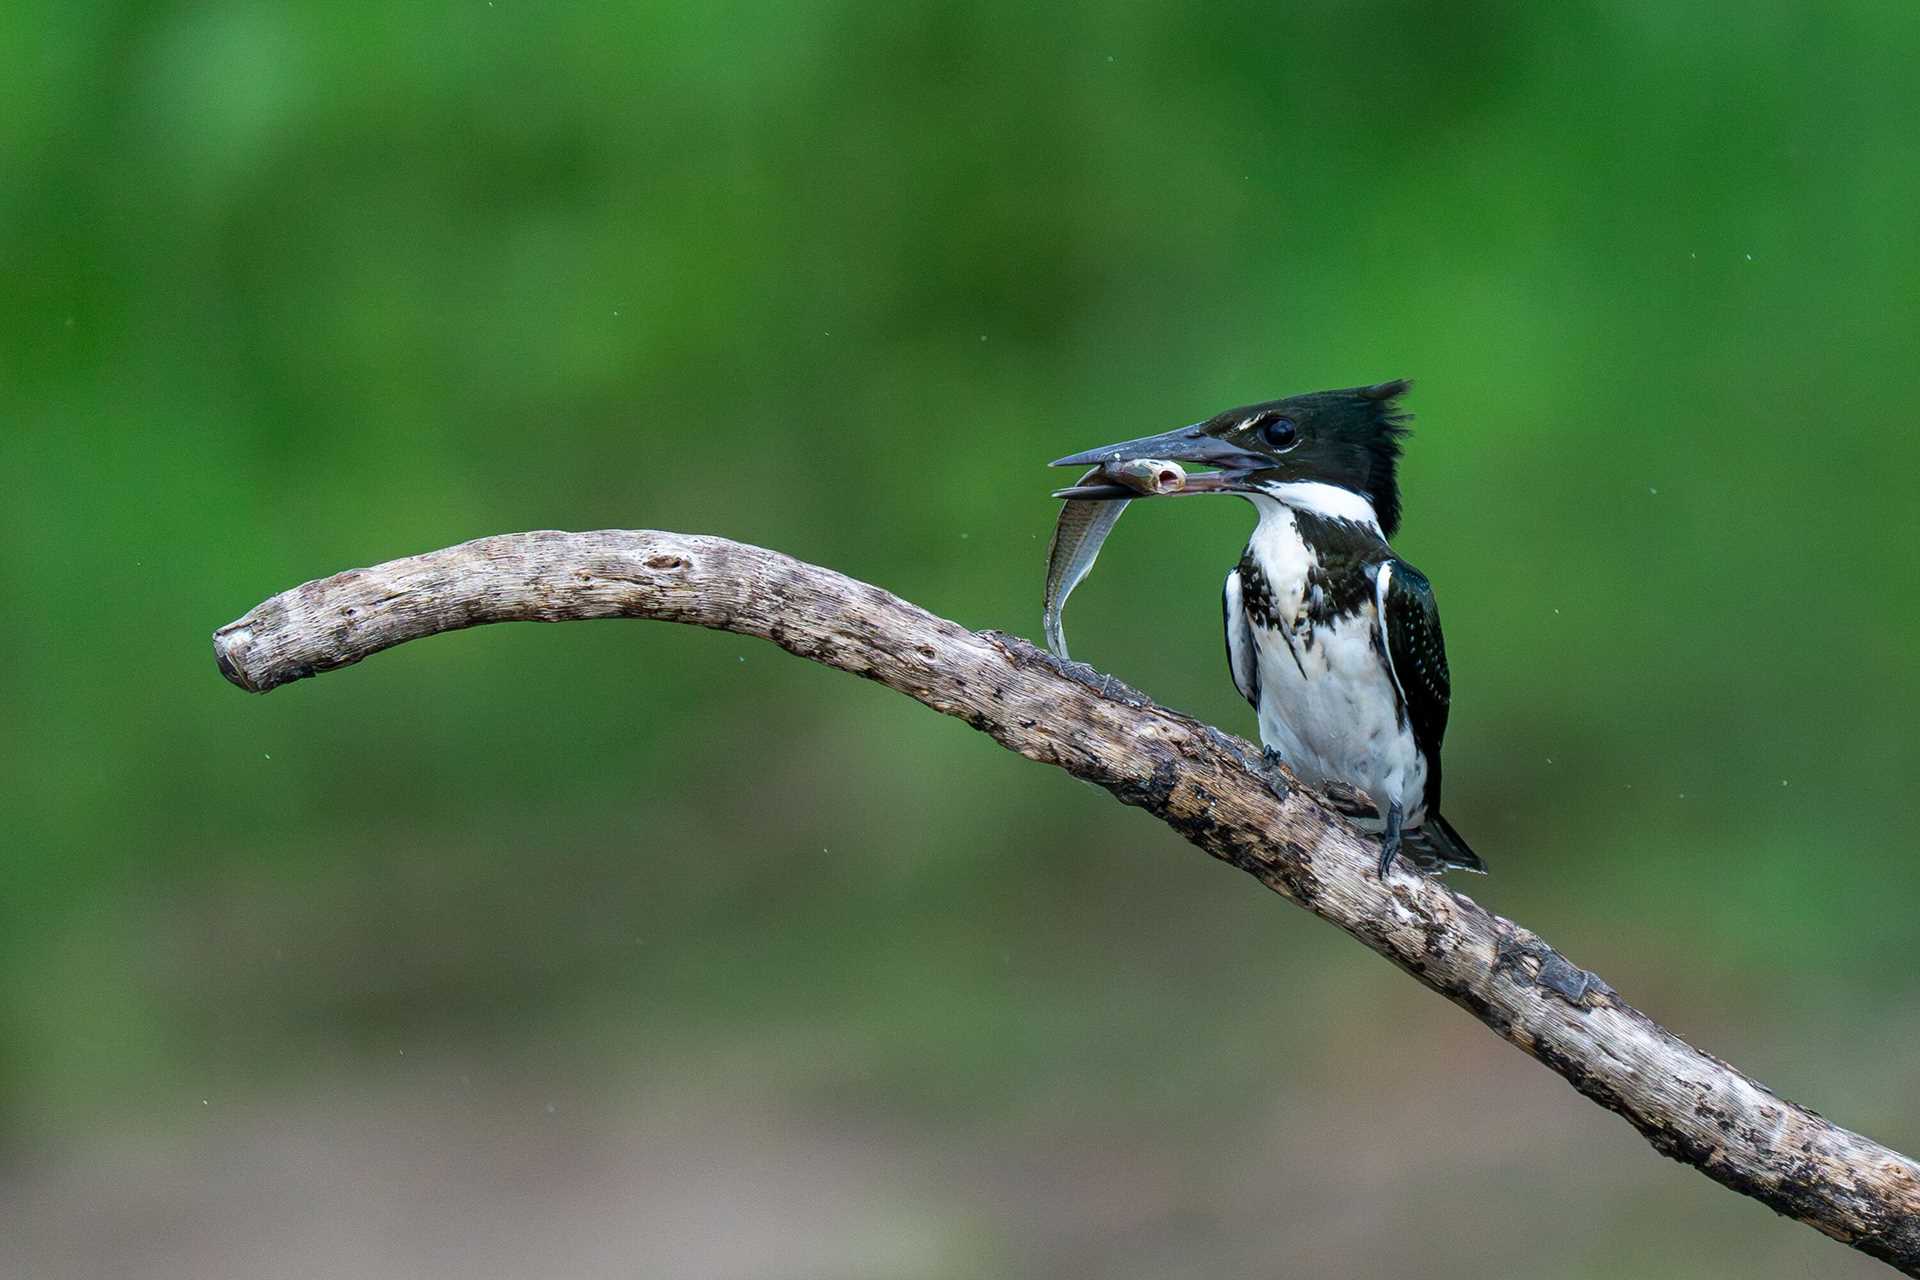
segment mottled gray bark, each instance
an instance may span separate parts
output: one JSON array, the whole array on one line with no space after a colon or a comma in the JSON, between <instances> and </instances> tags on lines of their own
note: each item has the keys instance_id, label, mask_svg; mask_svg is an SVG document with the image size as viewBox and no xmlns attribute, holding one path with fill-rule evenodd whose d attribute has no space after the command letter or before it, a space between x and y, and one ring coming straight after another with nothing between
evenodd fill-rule
<instances>
[{"instance_id":1,"label":"mottled gray bark","mask_svg":"<svg viewBox=\"0 0 1920 1280\"><path fill-rule=\"evenodd\" d=\"M484 623L630 617L688 623L765 638L802 657L876 680L981 730L1009 749L1103 786L1123 802L1145 808L1209 854L1228 862L1377 951L1636 1127L1658 1151L1911 1275L1920 1275L1920 1165L1781 1098L1727 1064L1684 1043L1529 932L1401 864L1384 880L1375 875L1376 846L1301 787L1277 794L1258 773L1257 749L1156 703L1116 681L1059 661L1016 636L967 630L866 583L763 549L712 537L649 531L545 532L497 536L308 583L266 601L213 636L220 671L233 683L255 693L345 665L407 640Z\"/></svg>"}]
</instances>

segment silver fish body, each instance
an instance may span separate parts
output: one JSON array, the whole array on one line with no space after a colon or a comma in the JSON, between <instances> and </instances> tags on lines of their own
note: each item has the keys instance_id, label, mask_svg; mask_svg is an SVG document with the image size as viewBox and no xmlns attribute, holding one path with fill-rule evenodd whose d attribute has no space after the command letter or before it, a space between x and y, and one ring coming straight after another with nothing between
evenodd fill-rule
<instances>
[{"instance_id":1,"label":"silver fish body","mask_svg":"<svg viewBox=\"0 0 1920 1280\"><path fill-rule=\"evenodd\" d=\"M1071 661L1064 638L1062 615L1067 599L1093 567L1101 547L1132 500L1124 497L1088 499L1070 498L1063 503L1050 546L1042 625L1049 650L1062 661ZM1179 492L1186 484L1185 470L1175 463L1143 458L1099 466L1083 475L1074 489L1118 486L1148 496Z\"/></svg>"},{"instance_id":2,"label":"silver fish body","mask_svg":"<svg viewBox=\"0 0 1920 1280\"><path fill-rule=\"evenodd\" d=\"M1129 499L1069 500L1063 504L1050 545L1043 618L1044 633L1048 649L1062 661L1071 661L1062 628L1062 612L1071 593L1089 573L1103 543L1129 504Z\"/></svg>"}]
</instances>

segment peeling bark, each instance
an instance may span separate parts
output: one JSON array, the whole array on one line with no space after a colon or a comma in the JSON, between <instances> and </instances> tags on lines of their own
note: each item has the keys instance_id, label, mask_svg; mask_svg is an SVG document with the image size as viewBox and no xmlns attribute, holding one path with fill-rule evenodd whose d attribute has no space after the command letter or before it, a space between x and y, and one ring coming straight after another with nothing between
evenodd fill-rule
<instances>
[{"instance_id":1,"label":"peeling bark","mask_svg":"<svg viewBox=\"0 0 1920 1280\"><path fill-rule=\"evenodd\" d=\"M799 656L878 681L986 733L1008 749L1097 784L1164 821L1189 841L1344 930L1462 1008L1640 1131L1658 1151L1902 1271L1920 1277L1920 1165L1785 1100L1725 1063L1686 1044L1531 933L1400 862L1384 881L1375 875L1376 847L1303 786L1269 788L1252 745L1161 706L1119 681L1058 660L1016 636L968 630L861 581L763 549L713 537L649 531L541 532L492 537L308 583L270 599L213 635L221 674L255 693L344 666L411 639L485 623L631 617L681 622L761 637Z\"/></svg>"}]
</instances>

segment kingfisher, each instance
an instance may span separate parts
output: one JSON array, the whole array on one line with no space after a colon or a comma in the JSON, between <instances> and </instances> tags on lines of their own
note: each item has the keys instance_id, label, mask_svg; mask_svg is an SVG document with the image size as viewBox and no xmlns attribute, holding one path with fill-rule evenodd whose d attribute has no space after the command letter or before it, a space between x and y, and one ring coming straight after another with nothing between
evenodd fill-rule
<instances>
[{"instance_id":1,"label":"kingfisher","mask_svg":"<svg viewBox=\"0 0 1920 1280\"><path fill-rule=\"evenodd\" d=\"M1401 852L1429 874L1452 868L1485 871L1484 864L1441 814L1441 751L1452 691L1436 598L1429 579L1388 545L1402 519L1396 472L1410 417L1397 404L1411 382L1395 380L1362 387L1314 392L1227 410L1194 425L1062 457L1049 465L1091 467L1143 458L1214 468L1190 475L1180 493L1225 493L1245 497L1257 512L1257 525L1222 590L1226 650L1232 681L1254 709L1267 763L1281 762L1382 838L1379 875L1384 878ZM1090 477L1056 496L1084 499L1135 499L1140 493Z\"/></svg>"}]
</instances>

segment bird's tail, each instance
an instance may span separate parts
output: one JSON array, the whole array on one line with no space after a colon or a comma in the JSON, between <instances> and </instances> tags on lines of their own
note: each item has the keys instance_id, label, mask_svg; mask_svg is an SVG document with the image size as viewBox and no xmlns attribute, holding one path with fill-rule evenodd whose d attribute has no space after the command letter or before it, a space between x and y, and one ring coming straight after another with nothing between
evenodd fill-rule
<instances>
[{"instance_id":1,"label":"bird's tail","mask_svg":"<svg viewBox=\"0 0 1920 1280\"><path fill-rule=\"evenodd\" d=\"M1436 813L1429 813L1419 830L1406 832L1402 848L1424 871L1436 874L1452 868L1486 874L1486 866L1448 821Z\"/></svg>"}]
</instances>

